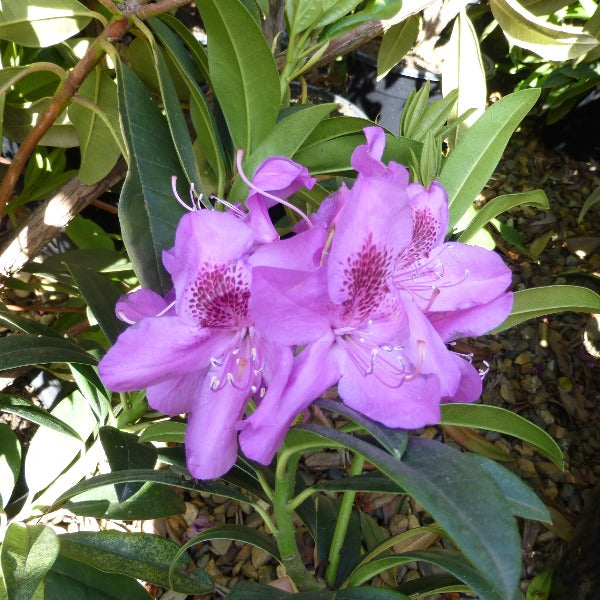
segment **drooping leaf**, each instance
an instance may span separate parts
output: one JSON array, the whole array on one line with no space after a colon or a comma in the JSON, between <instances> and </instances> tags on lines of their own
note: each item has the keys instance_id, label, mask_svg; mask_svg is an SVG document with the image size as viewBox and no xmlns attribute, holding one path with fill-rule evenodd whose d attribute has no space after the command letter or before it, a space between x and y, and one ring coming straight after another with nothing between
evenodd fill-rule
<instances>
[{"instance_id":1,"label":"drooping leaf","mask_svg":"<svg viewBox=\"0 0 600 600\"><path fill-rule=\"evenodd\" d=\"M87 184L94 184L110 172L124 149L118 118L118 108L117 87L115 83L105 72L96 67L88 76L78 90L78 95L94 103L104 115L104 119L90 108L77 103L71 103L68 108L68 115L76 130L79 140L79 145L82 158L78 176L81 182Z\"/></svg>"},{"instance_id":2,"label":"drooping leaf","mask_svg":"<svg viewBox=\"0 0 600 600\"><path fill-rule=\"evenodd\" d=\"M474 470L470 461L459 452L446 445L419 438L410 438L402 460L398 461L386 452L361 440L335 430L316 425L305 425L298 428L347 447L359 453L412 496L435 518L473 564L478 566L486 574L480 578L488 584L474 590L487 600L502 600L515 594L520 571L520 548L518 532L508 504L503 498L500 488L486 472ZM488 594L488 587L496 592Z\"/></svg>"},{"instance_id":3,"label":"drooping leaf","mask_svg":"<svg viewBox=\"0 0 600 600\"><path fill-rule=\"evenodd\" d=\"M50 528L44 525L25 525L15 522L8 526L0 551L0 561L9 599L14 600L32 600L43 578L54 562L58 554L59 548L59 542L56 533Z\"/></svg>"},{"instance_id":4,"label":"drooping leaf","mask_svg":"<svg viewBox=\"0 0 600 600\"><path fill-rule=\"evenodd\" d=\"M65 231L71 240L76 244L78 248L87 249L100 249L114 251L115 245L113 240L102 228L99 224L78 214L71 221L65 229Z\"/></svg>"},{"instance_id":5,"label":"drooping leaf","mask_svg":"<svg viewBox=\"0 0 600 600\"><path fill-rule=\"evenodd\" d=\"M37 0L33 3L20 0L2 0L0 14L0 39L8 40L24 46L36 47L47 47L58 43L76 34L89 23L93 15L84 5L75 0L62 0L57 4L56 0Z\"/></svg>"},{"instance_id":6,"label":"drooping leaf","mask_svg":"<svg viewBox=\"0 0 600 600\"><path fill-rule=\"evenodd\" d=\"M8 336L0 339L0 370L12 369L17 367L58 362L72 362L86 364L96 364L96 359L77 345L65 339L40 335L23 334Z\"/></svg>"},{"instance_id":7,"label":"drooping leaf","mask_svg":"<svg viewBox=\"0 0 600 600\"><path fill-rule=\"evenodd\" d=\"M24 317L7 309L4 305L0 304L0 323L5 327L15 330L21 331L25 333L47 337L62 338L60 334L53 329L37 322L29 318Z\"/></svg>"},{"instance_id":8,"label":"drooping leaf","mask_svg":"<svg viewBox=\"0 0 600 600\"><path fill-rule=\"evenodd\" d=\"M159 536L150 534L113 531L87 532L69 533L59 536L61 553L70 558L83 562L108 573L126 573L130 576L176 591L188 594L204 594L210 592L213 587L212 581L204 571L190 564L187 556L176 562L169 578L169 569L179 550L178 544Z\"/></svg>"},{"instance_id":9,"label":"drooping leaf","mask_svg":"<svg viewBox=\"0 0 600 600\"><path fill-rule=\"evenodd\" d=\"M537 17L526 9L516 0L490 0L490 7L494 16L509 41L516 45L534 52L549 61L564 61L577 58L596 48L600 43L597 38L585 32L582 28L564 25L555 25L544 19Z\"/></svg>"},{"instance_id":10,"label":"drooping leaf","mask_svg":"<svg viewBox=\"0 0 600 600\"><path fill-rule=\"evenodd\" d=\"M581 223L589 210L600 202L600 185L590 194L584 203L578 216L578 223Z\"/></svg>"},{"instance_id":11,"label":"drooping leaf","mask_svg":"<svg viewBox=\"0 0 600 600\"><path fill-rule=\"evenodd\" d=\"M492 332L499 332L514 326L529 319L554 313L570 311L596 313L600 312L600 295L588 288L571 285L552 285L518 291L514 294L513 308L508 318Z\"/></svg>"},{"instance_id":12,"label":"drooping leaf","mask_svg":"<svg viewBox=\"0 0 600 600\"><path fill-rule=\"evenodd\" d=\"M12 493L20 471L21 465L21 446L17 437L10 427L4 423L0 423L0 510L7 505Z\"/></svg>"},{"instance_id":13,"label":"drooping leaf","mask_svg":"<svg viewBox=\"0 0 600 600\"><path fill-rule=\"evenodd\" d=\"M198 6L210 41L208 51L210 78L218 101L222 110L235 146L251 153L275 125L280 106L280 95L279 76L271 50L258 25L246 8L237 0L206 0Z\"/></svg>"},{"instance_id":14,"label":"drooping leaf","mask_svg":"<svg viewBox=\"0 0 600 600\"><path fill-rule=\"evenodd\" d=\"M534 206L544 210L549 208L547 196L543 190L531 190L533 191L502 195L492 199L476 212L477 213L465 230L460 234L459 241L467 244L475 234L489 222L500 214L508 210L517 206L526 205Z\"/></svg>"},{"instance_id":15,"label":"drooping leaf","mask_svg":"<svg viewBox=\"0 0 600 600\"><path fill-rule=\"evenodd\" d=\"M450 214L449 227L450 231L470 206L486 183L496 167L507 143L517 126L533 106L540 94L540 89L528 89L515 92L503 98L491 106L465 133L456 147L449 155L441 172L439 181L448 192Z\"/></svg>"},{"instance_id":16,"label":"drooping leaf","mask_svg":"<svg viewBox=\"0 0 600 600\"><path fill-rule=\"evenodd\" d=\"M174 174L183 182L185 177L177 160L173 142L164 118L139 79L126 65L118 62L119 106L130 157L130 166L123 188L119 204L119 214L124 242L142 286L166 294L173 285L162 265L162 251L173 246L175 230L183 210L173 197L171 178Z\"/></svg>"},{"instance_id":17,"label":"drooping leaf","mask_svg":"<svg viewBox=\"0 0 600 600\"><path fill-rule=\"evenodd\" d=\"M526 442L533 446L555 463L562 470L564 463L562 452L560 448L549 434L539 427L514 412L500 407L477 404L449 403L441 405L442 417L441 424L489 430L513 436Z\"/></svg>"},{"instance_id":18,"label":"drooping leaf","mask_svg":"<svg viewBox=\"0 0 600 600\"><path fill-rule=\"evenodd\" d=\"M103 572L83 562L69 558L59 553L56 560L44 578L44 600L106 600L150 600L150 596L143 586L133 579L124 575Z\"/></svg>"}]
</instances>

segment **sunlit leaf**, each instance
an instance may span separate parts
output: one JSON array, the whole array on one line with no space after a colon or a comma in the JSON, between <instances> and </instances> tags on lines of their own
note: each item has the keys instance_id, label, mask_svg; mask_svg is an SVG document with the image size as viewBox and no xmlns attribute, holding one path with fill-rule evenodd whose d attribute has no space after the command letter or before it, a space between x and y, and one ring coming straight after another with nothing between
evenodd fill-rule
<instances>
[{"instance_id":1,"label":"sunlit leaf","mask_svg":"<svg viewBox=\"0 0 600 600\"><path fill-rule=\"evenodd\" d=\"M20 471L21 463L21 446L16 435L8 425L4 423L0 423L0 509L6 506L9 500Z\"/></svg>"}]
</instances>

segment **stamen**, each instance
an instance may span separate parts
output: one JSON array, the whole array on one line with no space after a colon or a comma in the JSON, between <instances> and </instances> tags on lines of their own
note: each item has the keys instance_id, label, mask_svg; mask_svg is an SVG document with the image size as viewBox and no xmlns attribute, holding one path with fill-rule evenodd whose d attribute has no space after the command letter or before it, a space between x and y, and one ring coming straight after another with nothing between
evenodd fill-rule
<instances>
[{"instance_id":1,"label":"stamen","mask_svg":"<svg viewBox=\"0 0 600 600\"><path fill-rule=\"evenodd\" d=\"M291 203L267 192L254 185L246 176L242 168L242 159L244 151L240 148L236 154L236 165L241 179L250 189L270 199L287 207L298 214L308 225L311 229L313 225L308 216L300 209Z\"/></svg>"},{"instance_id":2,"label":"stamen","mask_svg":"<svg viewBox=\"0 0 600 600\"><path fill-rule=\"evenodd\" d=\"M237 217L242 218L246 216L245 213L236 206L226 200L222 199L215 195L211 195L211 199L223 205L233 212Z\"/></svg>"},{"instance_id":3,"label":"stamen","mask_svg":"<svg viewBox=\"0 0 600 600\"><path fill-rule=\"evenodd\" d=\"M173 175L171 179L172 185L172 190L174 195L176 199L179 203L181 205L187 210L191 212L197 210L196 206L194 205L193 198L191 207L184 202L180 197L176 188L177 176Z\"/></svg>"},{"instance_id":4,"label":"stamen","mask_svg":"<svg viewBox=\"0 0 600 600\"><path fill-rule=\"evenodd\" d=\"M162 316L167 312L175 305L176 301L175 299L173 302L172 302L166 307L161 311L154 316Z\"/></svg>"},{"instance_id":5,"label":"stamen","mask_svg":"<svg viewBox=\"0 0 600 600\"><path fill-rule=\"evenodd\" d=\"M118 314L119 319L131 325L134 325L136 322L128 318L122 310L118 310L120 311L117 311L117 316Z\"/></svg>"}]
</instances>

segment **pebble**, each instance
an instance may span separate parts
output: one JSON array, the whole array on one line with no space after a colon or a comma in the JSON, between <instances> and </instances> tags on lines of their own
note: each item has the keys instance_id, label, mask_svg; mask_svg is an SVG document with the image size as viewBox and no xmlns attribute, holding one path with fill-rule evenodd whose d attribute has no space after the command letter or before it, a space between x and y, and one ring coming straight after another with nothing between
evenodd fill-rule
<instances>
[{"instance_id":1,"label":"pebble","mask_svg":"<svg viewBox=\"0 0 600 600\"><path fill-rule=\"evenodd\" d=\"M210 541L211 550L214 554L218 556L222 556L226 554L231 546L232 542L231 540L223 539L215 539Z\"/></svg>"},{"instance_id":2,"label":"pebble","mask_svg":"<svg viewBox=\"0 0 600 600\"><path fill-rule=\"evenodd\" d=\"M536 471L535 466L533 462L524 458L518 458L517 461L518 468L525 477L532 477L536 475Z\"/></svg>"},{"instance_id":3,"label":"pebble","mask_svg":"<svg viewBox=\"0 0 600 600\"><path fill-rule=\"evenodd\" d=\"M260 567L265 564L269 561L271 557L269 553L268 553L262 549L252 545L251 554L251 559L252 565L256 568Z\"/></svg>"}]
</instances>

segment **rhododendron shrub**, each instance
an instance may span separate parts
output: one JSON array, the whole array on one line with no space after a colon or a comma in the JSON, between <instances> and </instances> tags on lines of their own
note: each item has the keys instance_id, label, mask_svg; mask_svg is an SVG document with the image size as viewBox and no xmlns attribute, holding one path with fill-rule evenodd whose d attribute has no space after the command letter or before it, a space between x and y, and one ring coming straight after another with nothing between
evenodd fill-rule
<instances>
[{"instance_id":1,"label":"rhododendron shrub","mask_svg":"<svg viewBox=\"0 0 600 600\"><path fill-rule=\"evenodd\" d=\"M272 460L294 419L327 389L337 384L340 398L348 406L389 427L410 429L440 422L440 402L472 402L481 395L481 375L468 358L453 352L450 344L457 336L482 334L501 323L511 310L510 271L495 252L444 240L448 221L447 195L436 181L427 188L409 181L408 169L395 162L381 162L386 137L380 127L365 128L367 143L356 148L351 161L358 177L350 187L344 184L324 201L320 209L300 223L294 236L280 241L269 217L268 208L314 181L303 167L284 157L268 158L255 173L246 202L248 213L227 202L228 211L193 209L180 220L173 249L164 252L163 262L172 279L173 289L165 299L150 290L137 290L120 301L116 313L131 324L100 363L100 374L108 387L119 392L146 388L150 407L169 415L189 414L185 446L189 471L197 478L208 479L225 474L235 462L239 445L246 456L266 465Z\"/></svg>"}]
</instances>

